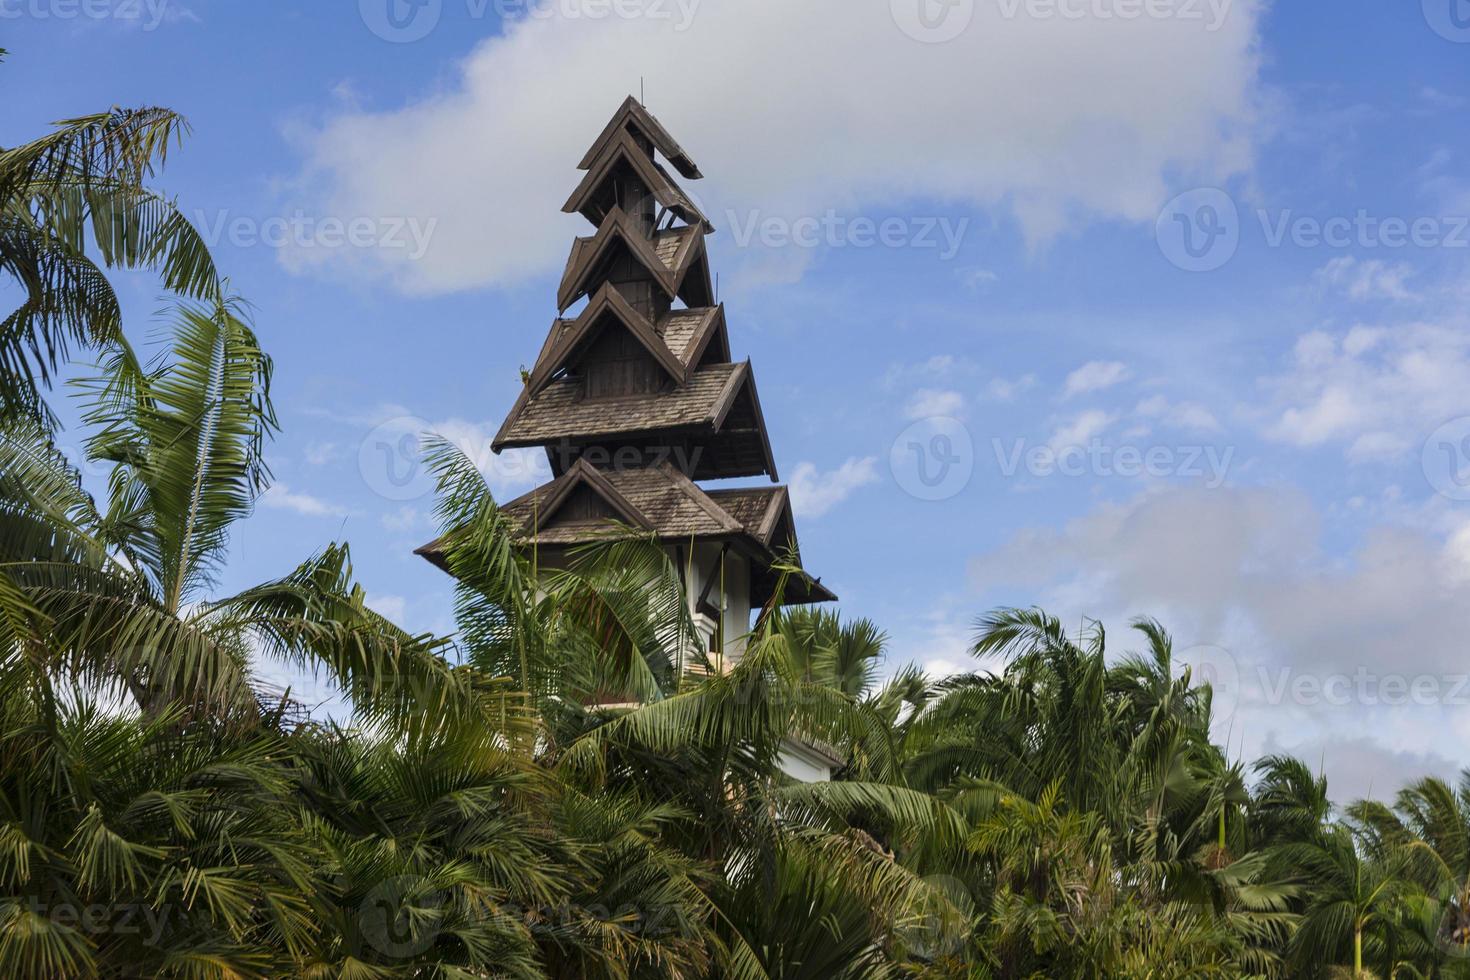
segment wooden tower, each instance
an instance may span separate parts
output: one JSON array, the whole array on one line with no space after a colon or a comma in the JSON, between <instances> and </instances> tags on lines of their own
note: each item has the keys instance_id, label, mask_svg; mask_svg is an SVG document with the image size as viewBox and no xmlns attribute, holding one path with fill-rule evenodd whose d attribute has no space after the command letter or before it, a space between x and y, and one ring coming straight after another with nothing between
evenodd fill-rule
<instances>
[{"instance_id":1,"label":"wooden tower","mask_svg":"<svg viewBox=\"0 0 1470 980\"><path fill-rule=\"evenodd\" d=\"M523 541L551 564L579 545L606 539L611 529L622 528L660 540L684 575L692 611L713 659L734 662L743 652L752 613L771 599L778 577L771 566L799 554L788 490L780 485L750 363L732 360L723 306L716 303L704 240L715 229L670 175L668 167L690 181L703 177L692 159L643 106L630 96L620 107L579 164L585 174L563 209L586 217L596 232L575 240L557 294L558 315L514 406L491 445L495 449L538 447L546 450L555 479L501 508L521 524ZM783 601L796 604L830 601L836 597L803 572L787 579ZM735 489L703 488L703 481L769 476L772 486ZM443 565L435 543L418 552Z\"/></svg>"}]
</instances>

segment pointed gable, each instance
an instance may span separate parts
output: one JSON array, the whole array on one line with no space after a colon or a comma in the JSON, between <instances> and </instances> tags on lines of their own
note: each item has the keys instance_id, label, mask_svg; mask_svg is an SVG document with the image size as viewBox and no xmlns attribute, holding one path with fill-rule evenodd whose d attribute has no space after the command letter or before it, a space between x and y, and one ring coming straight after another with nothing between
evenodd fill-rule
<instances>
[{"instance_id":1,"label":"pointed gable","mask_svg":"<svg viewBox=\"0 0 1470 980\"><path fill-rule=\"evenodd\" d=\"M654 524L614 486L607 476L580 460L553 484L545 500L538 500L523 528L523 535L534 536L548 528L574 525L579 528L616 521L645 530L654 530Z\"/></svg>"},{"instance_id":2,"label":"pointed gable","mask_svg":"<svg viewBox=\"0 0 1470 980\"><path fill-rule=\"evenodd\" d=\"M564 213L580 213L595 225L614 207L629 208L619 196L629 184L641 186L656 203L688 225L699 227L705 233L714 232L713 226L686 194L673 181L664 169L647 155L626 130L607 143L563 208Z\"/></svg>"},{"instance_id":3,"label":"pointed gable","mask_svg":"<svg viewBox=\"0 0 1470 980\"><path fill-rule=\"evenodd\" d=\"M607 145L621 133L626 132L646 140L684 177L691 180L702 179L702 175L692 159L655 118L630 94L577 166L581 170L590 170Z\"/></svg>"},{"instance_id":4,"label":"pointed gable","mask_svg":"<svg viewBox=\"0 0 1470 980\"><path fill-rule=\"evenodd\" d=\"M575 321L557 328L560 334L538 362L528 383L531 396L540 393L559 372L573 367L607 331L621 331L646 353L648 362L664 373L673 383L682 384L687 378L686 364L669 348L652 323L628 303L612 284L604 284Z\"/></svg>"},{"instance_id":5,"label":"pointed gable","mask_svg":"<svg viewBox=\"0 0 1470 980\"><path fill-rule=\"evenodd\" d=\"M500 508L515 525L517 544L557 552L627 534L653 537L671 550L699 541L718 544L717 553L738 552L748 570L749 601L759 607L779 593L787 603L824 602L836 597L801 568L789 491L781 486L706 491L694 481L768 476L779 479L751 364L732 360L725 308L716 301L705 240L713 227L663 164L692 180L701 176L692 159L635 99L621 105L579 165L586 172L564 206L597 226L594 234L575 239L556 295L562 314L585 298L587 304L576 316L555 318L532 370L492 445L492 449L545 448L555 479ZM419 549L419 553L446 570L450 536Z\"/></svg>"},{"instance_id":6,"label":"pointed gable","mask_svg":"<svg viewBox=\"0 0 1470 980\"><path fill-rule=\"evenodd\" d=\"M650 238L642 232L640 219L631 217L619 207L614 207L604 218L595 236L575 240L558 292L558 308L564 311L608 278L614 262L620 258L631 260L658 286L666 300L683 299L689 306L706 305L712 301L712 290L701 229L693 226L660 232Z\"/></svg>"}]
</instances>

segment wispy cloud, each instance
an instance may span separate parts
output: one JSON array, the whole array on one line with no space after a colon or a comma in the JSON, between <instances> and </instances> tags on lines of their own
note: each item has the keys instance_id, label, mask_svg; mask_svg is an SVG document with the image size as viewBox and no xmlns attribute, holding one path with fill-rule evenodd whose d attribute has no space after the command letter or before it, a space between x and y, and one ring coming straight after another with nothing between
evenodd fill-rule
<instances>
[{"instance_id":1,"label":"wispy cloud","mask_svg":"<svg viewBox=\"0 0 1470 980\"><path fill-rule=\"evenodd\" d=\"M307 493L294 492L285 483L277 483L269 488L260 498L260 504L267 508L290 511L304 516L317 517L346 517L351 513L348 509Z\"/></svg>"},{"instance_id":2,"label":"wispy cloud","mask_svg":"<svg viewBox=\"0 0 1470 980\"><path fill-rule=\"evenodd\" d=\"M847 499L860 488L878 481L877 457L849 458L835 470L821 472L814 463L804 462L797 466L790 481L790 490L793 508L798 515L819 518Z\"/></svg>"},{"instance_id":3,"label":"wispy cloud","mask_svg":"<svg viewBox=\"0 0 1470 980\"><path fill-rule=\"evenodd\" d=\"M1366 301L1378 299L1399 300L1412 300L1416 295L1407 288L1406 283L1416 272L1406 263L1390 264L1378 259L1361 260L1349 255L1333 259L1315 273L1314 277L1323 288L1340 292L1355 301Z\"/></svg>"},{"instance_id":4,"label":"wispy cloud","mask_svg":"<svg viewBox=\"0 0 1470 980\"><path fill-rule=\"evenodd\" d=\"M1085 411L1060 425L1049 438L1048 445L1054 451L1059 453L1064 450L1086 446L1095 438L1101 435L1115 420L1114 416L1104 411L1094 409Z\"/></svg>"},{"instance_id":5,"label":"wispy cloud","mask_svg":"<svg viewBox=\"0 0 1470 980\"><path fill-rule=\"evenodd\" d=\"M967 403L964 395L957 391L951 390L926 388L918 391L911 397L905 409L905 416L910 419L920 419L938 417L960 417L964 412Z\"/></svg>"},{"instance_id":6,"label":"wispy cloud","mask_svg":"<svg viewBox=\"0 0 1470 980\"><path fill-rule=\"evenodd\" d=\"M1093 361L1083 365L1070 373L1065 380L1063 395L1069 397L1101 390L1120 384L1130 377L1130 372L1126 365L1117 361Z\"/></svg>"}]
</instances>

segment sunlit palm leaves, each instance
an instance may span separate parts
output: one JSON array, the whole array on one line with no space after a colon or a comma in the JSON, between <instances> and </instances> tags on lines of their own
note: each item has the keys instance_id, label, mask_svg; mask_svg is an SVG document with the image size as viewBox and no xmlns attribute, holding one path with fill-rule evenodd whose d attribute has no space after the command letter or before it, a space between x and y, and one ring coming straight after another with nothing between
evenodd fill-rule
<instances>
[{"instance_id":1,"label":"sunlit palm leaves","mask_svg":"<svg viewBox=\"0 0 1470 980\"><path fill-rule=\"evenodd\" d=\"M0 414L22 413L36 418L50 418L40 393L73 347L104 344L120 339L121 308L102 268L148 268L160 271L164 287L181 295L213 301L220 296L219 278L205 242L172 202L145 186L187 128L181 117L165 109L113 110L61 122L44 138L0 151L0 271L12 277L27 295L21 306L0 321Z\"/></svg>"}]
</instances>

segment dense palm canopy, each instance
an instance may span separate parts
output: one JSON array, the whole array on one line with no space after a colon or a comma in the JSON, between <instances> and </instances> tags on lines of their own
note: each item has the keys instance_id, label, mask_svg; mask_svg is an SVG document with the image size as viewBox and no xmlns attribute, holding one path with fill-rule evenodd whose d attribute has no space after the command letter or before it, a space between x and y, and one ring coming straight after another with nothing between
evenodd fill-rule
<instances>
[{"instance_id":1,"label":"dense palm canopy","mask_svg":"<svg viewBox=\"0 0 1470 980\"><path fill-rule=\"evenodd\" d=\"M629 536L552 565L518 543L477 468L451 444L428 442L442 532L434 553L455 578L456 636L411 636L367 607L344 544L331 544L270 581L221 595L231 532L268 486L272 366L240 301L228 296L198 238L168 201L144 186L183 126L166 110L111 111L0 153L0 265L24 287L25 305L0 325L0 975L7 977L603 978L881 978L1470 977L1470 780L1413 782L1393 800L1334 808L1323 777L1289 756L1244 764L1211 740L1212 696L1157 622L1134 623L1135 653L1116 653L1098 623L1072 632L1041 610L1000 610L977 622L972 652L996 669L942 680L885 663L886 636L871 621L772 605L760 614L738 662L715 664L701 651L678 571L655 543ZM153 267L176 298L160 350L145 359L127 341L104 267ZM44 388L74 346L95 348L100 364L77 381L89 459L107 478L94 488L57 449ZM316 718L263 679L270 661L324 674L342 691L341 708ZM795 784L781 766L795 742L816 743L841 760L828 783Z\"/></svg>"}]
</instances>

